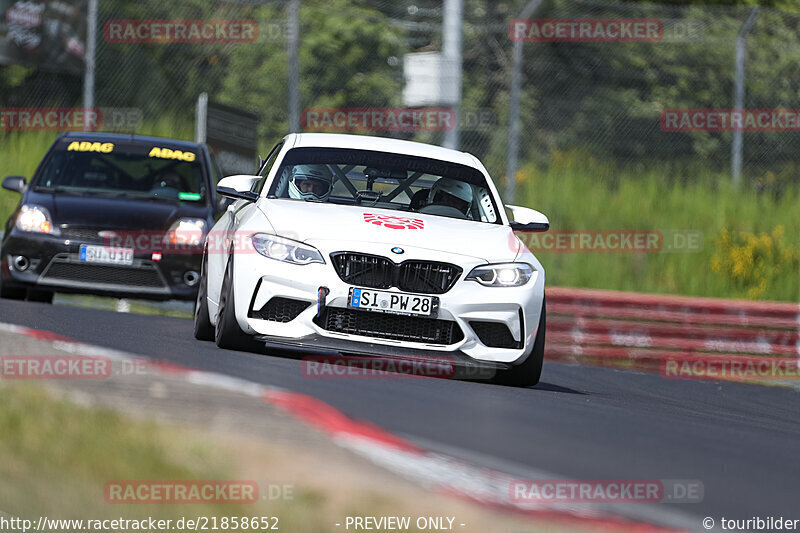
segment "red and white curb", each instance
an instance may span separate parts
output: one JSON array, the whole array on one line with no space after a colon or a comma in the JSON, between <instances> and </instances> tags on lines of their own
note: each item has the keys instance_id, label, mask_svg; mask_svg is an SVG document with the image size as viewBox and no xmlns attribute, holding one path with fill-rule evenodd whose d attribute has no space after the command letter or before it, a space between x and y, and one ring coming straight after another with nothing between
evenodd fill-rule
<instances>
[{"instance_id":1,"label":"red and white curb","mask_svg":"<svg viewBox=\"0 0 800 533\"><path fill-rule=\"evenodd\" d=\"M213 372L198 370L125 352L83 343L55 333L0 322L0 331L51 342L54 349L74 354L108 357L113 360L148 360L148 369L172 378L179 377L189 383L259 398L303 423L325 433L338 445L368 459L373 463L431 490L464 499L490 508L515 512L539 520L544 520L567 526L580 526L607 531L667 532L697 530L699 519L676 511L668 505L650 504L629 504L623 507L618 504L554 503L520 503L511 501L508 490L512 482L523 477L530 479L559 479L557 475L526 469L508 468L515 472L524 471L525 476L511 475L502 471L478 466L448 454L426 449L369 422L352 419L334 407L314 397Z\"/></svg>"}]
</instances>

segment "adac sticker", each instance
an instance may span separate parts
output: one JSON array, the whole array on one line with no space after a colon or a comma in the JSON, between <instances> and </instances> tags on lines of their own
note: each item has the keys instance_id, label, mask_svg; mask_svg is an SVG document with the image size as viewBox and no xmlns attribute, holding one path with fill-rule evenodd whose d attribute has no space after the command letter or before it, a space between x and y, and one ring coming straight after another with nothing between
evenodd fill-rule
<instances>
[{"instance_id":1,"label":"adac sticker","mask_svg":"<svg viewBox=\"0 0 800 533\"><path fill-rule=\"evenodd\" d=\"M68 145L67 151L94 152L111 153L115 147L113 143L90 142L84 141L80 142L78 141L74 141Z\"/></svg>"},{"instance_id":2,"label":"adac sticker","mask_svg":"<svg viewBox=\"0 0 800 533\"><path fill-rule=\"evenodd\" d=\"M174 150L167 148L153 147L149 154L149 157L153 157L165 159L176 159L189 162L195 161L196 157L195 153L186 151Z\"/></svg>"},{"instance_id":3,"label":"adac sticker","mask_svg":"<svg viewBox=\"0 0 800 533\"><path fill-rule=\"evenodd\" d=\"M402 217L390 215L385 215L368 213L364 213L363 216L365 222L392 229L424 229L424 221L420 219Z\"/></svg>"}]
</instances>

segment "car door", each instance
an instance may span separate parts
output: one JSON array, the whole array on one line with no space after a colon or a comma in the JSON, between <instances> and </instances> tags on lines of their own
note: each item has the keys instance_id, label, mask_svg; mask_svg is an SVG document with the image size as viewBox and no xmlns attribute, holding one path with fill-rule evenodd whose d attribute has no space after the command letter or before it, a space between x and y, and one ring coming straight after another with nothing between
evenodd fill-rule
<instances>
[{"instance_id":1,"label":"car door","mask_svg":"<svg viewBox=\"0 0 800 533\"><path fill-rule=\"evenodd\" d=\"M222 287L223 279L231 251L236 252L238 248L249 245L243 238L239 231L241 221L248 217L251 209L256 209L255 203L247 200L240 199L235 201L227 207L215 226L213 231L214 235L209 240L210 245L207 262L208 270L208 277L209 311L211 316L215 318ZM282 141L273 148L259 172L260 179L254 184L252 192L260 193L265 183L270 170L274 164L282 146Z\"/></svg>"}]
</instances>

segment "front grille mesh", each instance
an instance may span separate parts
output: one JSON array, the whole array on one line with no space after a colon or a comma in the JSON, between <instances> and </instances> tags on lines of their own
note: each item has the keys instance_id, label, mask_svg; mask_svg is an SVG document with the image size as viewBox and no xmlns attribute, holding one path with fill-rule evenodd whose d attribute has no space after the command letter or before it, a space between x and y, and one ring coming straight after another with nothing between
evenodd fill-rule
<instances>
[{"instance_id":1,"label":"front grille mesh","mask_svg":"<svg viewBox=\"0 0 800 533\"><path fill-rule=\"evenodd\" d=\"M60 230L60 235L65 238L83 241L101 242L104 240L98 234L98 230L96 229L70 227L62 227Z\"/></svg>"},{"instance_id":2,"label":"front grille mesh","mask_svg":"<svg viewBox=\"0 0 800 533\"><path fill-rule=\"evenodd\" d=\"M463 339L463 333L455 322L446 320L406 316L374 312L360 311L344 308L333 308L327 307L323 313L320 323L325 330L349 334L413 342L448 345L458 342Z\"/></svg>"},{"instance_id":3,"label":"front grille mesh","mask_svg":"<svg viewBox=\"0 0 800 533\"><path fill-rule=\"evenodd\" d=\"M46 280L80 282L90 284L109 284L136 287L153 288L163 288L164 284L161 278L153 266L149 266L138 268L129 268L106 265L85 264L53 261L42 279Z\"/></svg>"},{"instance_id":4,"label":"front grille mesh","mask_svg":"<svg viewBox=\"0 0 800 533\"><path fill-rule=\"evenodd\" d=\"M272 297L259 311L251 312L252 317L270 321L285 323L294 320L299 314L310 306L310 302L281 297Z\"/></svg>"},{"instance_id":5,"label":"front grille mesh","mask_svg":"<svg viewBox=\"0 0 800 533\"><path fill-rule=\"evenodd\" d=\"M432 294L442 294L450 290L457 280L463 270L459 267L448 263L410 260L397 265L385 257L347 252L341 252L330 255L337 273L342 281L359 286L380 289L394 287L410 292Z\"/></svg>"}]
</instances>

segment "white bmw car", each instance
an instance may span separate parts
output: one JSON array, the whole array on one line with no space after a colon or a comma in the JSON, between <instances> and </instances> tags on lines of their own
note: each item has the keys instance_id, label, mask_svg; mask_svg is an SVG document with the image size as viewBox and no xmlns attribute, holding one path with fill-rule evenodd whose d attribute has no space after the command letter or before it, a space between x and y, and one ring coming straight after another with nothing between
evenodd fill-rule
<instances>
[{"instance_id":1,"label":"white bmw car","mask_svg":"<svg viewBox=\"0 0 800 533\"><path fill-rule=\"evenodd\" d=\"M208 234L194 319L195 337L231 349L277 346L371 356L439 360L450 358L461 368L491 369L494 381L519 386L536 385L541 373L545 341L544 268L513 231L547 231L548 217L532 209L504 205L485 167L472 155L435 146L392 139L340 134L290 134L274 147L256 176L229 176L219 181L216 191L236 200Z\"/></svg>"}]
</instances>

